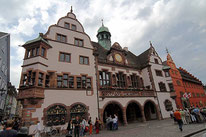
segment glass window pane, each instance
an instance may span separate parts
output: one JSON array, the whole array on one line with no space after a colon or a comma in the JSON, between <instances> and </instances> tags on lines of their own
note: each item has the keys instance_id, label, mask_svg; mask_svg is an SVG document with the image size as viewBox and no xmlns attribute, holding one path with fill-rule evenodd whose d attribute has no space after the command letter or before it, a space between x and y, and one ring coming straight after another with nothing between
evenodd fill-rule
<instances>
[{"instance_id":1,"label":"glass window pane","mask_svg":"<svg viewBox=\"0 0 206 137\"><path fill-rule=\"evenodd\" d=\"M62 42L66 42L66 37L64 36L62 36Z\"/></svg>"},{"instance_id":2,"label":"glass window pane","mask_svg":"<svg viewBox=\"0 0 206 137\"><path fill-rule=\"evenodd\" d=\"M77 47L78 45L78 41L79 40L75 39L75 43L74 43Z\"/></svg>"},{"instance_id":3,"label":"glass window pane","mask_svg":"<svg viewBox=\"0 0 206 137\"><path fill-rule=\"evenodd\" d=\"M65 23L65 28L69 29L70 27L69 23Z\"/></svg>"},{"instance_id":4,"label":"glass window pane","mask_svg":"<svg viewBox=\"0 0 206 137\"><path fill-rule=\"evenodd\" d=\"M39 55L39 47L37 47L36 50L36 55Z\"/></svg>"},{"instance_id":5,"label":"glass window pane","mask_svg":"<svg viewBox=\"0 0 206 137\"><path fill-rule=\"evenodd\" d=\"M84 62L84 58L82 57L80 57L80 64L83 64Z\"/></svg>"},{"instance_id":6,"label":"glass window pane","mask_svg":"<svg viewBox=\"0 0 206 137\"><path fill-rule=\"evenodd\" d=\"M70 55L68 54L66 54L66 58L65 56L66 62L70 62Z\"/></svg>"},{"instance_id":7,"label":"glass window pane","mask_svg":"<svg viewBox=\"0 0 206 137\"><path fill-rule=\"evenodd\" d=\"M76 30L76 25L72 24L72 30Z\"/></svg>"},{"instance_id":8,"label":"glass window pane","mask_svg":"<svg viewBox=\"0 0 206 137\"><path fill-rule=\"evenodd\" d=\"M42 48L41 52L41 56L43 56L44 58L45 52L45 48Z\"/></svg>"},{"instance_id":9,"label":"glass window pane","mask_svg":"<svg viewBox=\"0 0 206 137\"><path fill-rule=\"evenodd\" d=\"M57 41L61 41L61 35L57 35Z\"/></svg>"},{"instance_id":10,"label":"glass window pane","mask_svg":"<svg viewBox=\"0 0 206 137\"><path fill-rule=\"evenodd\" d=\"M83 41L81 40L79 40L79 46L83 46Z\"/></svg>"},{"instance_id":11,"label":"glass window pane","mask_svg":"<svg viewBox=\"0 0 206 137\"><path fill-rule=\"evenodd\" d=\"M86 56L84 59L84 64L88 64L88 58Z\"/></svg>"},{"instance_id":12,"label":"glass window pane","mask_svg":"<svg viewBox=\"0 0 206 137\"><path fill-rule=\"evenodd\" d=\"M60 61L64 61L64 54L62 53L60 53Z\"/></svg>"}]
</instances>

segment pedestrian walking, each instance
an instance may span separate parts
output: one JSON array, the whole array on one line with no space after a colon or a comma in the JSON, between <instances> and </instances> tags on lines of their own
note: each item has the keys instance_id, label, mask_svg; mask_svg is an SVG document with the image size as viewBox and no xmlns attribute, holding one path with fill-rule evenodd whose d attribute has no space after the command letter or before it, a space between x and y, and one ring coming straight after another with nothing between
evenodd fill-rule
<instances>
[{"instance_id":1,"label":"pedestrian walking","mask_svg":"<svg viewBox=\"0 0 206 137\"><path fill-rule=\"evenodd\" d=\"M117 130L118 129L118 125L117 122L118 124L118 119L117 115L114 114L113 123L113 130Z\"/></svg>"},{"instance_id":2,"label":"pedestrian walking","mask_svg":"<svg viewBox=\"0 0 206 137\"><path fill-rule=\"evenodd\" d=\"M100 126L98 118L96 118L95 124L96 134L99 134L99 130Z\"/></svg>"},{"instance_id":3,"label":"pedestrian walking","mask_svg":"<svg viewBox=\"0 0 206 137\"><path fill-rule=\"evenodd\" d=\"M74 130L74 137L79 137L80 121L78 116L77 115L74 121L73 120Z\"/></svg>"},{"instance_id":4,"label":"pedestrian walking","mask_svg":"<svg viewBox=\"0 0 206 137\"><path fill-rule=\"evenodd\" d=\"M181 111L180 109L181 117L183 124L187 124L187 122L185 117L185 113L182 109Z\"/></svg>"},{"instance_id":5,"label":"pedestrian walking","mask_svg":"<svg viewBox=\"0 0 206 137\"><path fill-rule=\"evenodd\" d=\"M90 117L88 121L89 127L89 135L93 134L92 133L93 127L91 117Z\"/></svg>"},{"instance_id":6,"label":"pedestrian walking","mask_svg":"<svg viewBox=\"0 0 206 137\"><path fill-rule=\"evenodd\" d=\"M4 131L0 132L0 137L16 137L17 135L17 131L13 129L12 128L14 124L13 120L7 120L6 123L6 129Z\"/></svg>"},{"instance_id":7,"label":"pedestrian walking","mask_svg":"<svg viewBox=\"0 0 206 137\"><path fill-rule=\"evenodd\" d=\"M109 129L112 130L113 122L113 118L112 120L111 114L108 119L109 123Z\"/></svg>"},{"instance_id":8,"label":"pedestrian walking","mask_svg":"<svg viewBox=\"0 0 206 137\"><path fill-rule=\"evenodd\" d=\"M85 118L83 118L81 123L80 124L80 135L81 137L85 136L85 130L87 123L86 125L86 121Z\"/></svg>"},{"instance_id":9,"label":"pedestrian walking","mask_svg":"<svg viewBox=\"0 0 206 137\"><path fill-rule=\"evenodd\" d=\"M181 112L180 114L179 110L176 110L174 113L174 117L175 117L177 122L179 126L180 131L182 131L183 130L182 125L183 127L183 123L181 117Z\"/></svg>"}]
</instances>

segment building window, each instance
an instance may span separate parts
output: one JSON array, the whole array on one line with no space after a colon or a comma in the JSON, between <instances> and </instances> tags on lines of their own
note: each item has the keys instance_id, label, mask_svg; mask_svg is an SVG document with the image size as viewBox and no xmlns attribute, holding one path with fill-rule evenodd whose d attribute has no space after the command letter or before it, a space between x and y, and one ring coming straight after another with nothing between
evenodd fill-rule
<instances>
[{"instance_id":1,"label":"building window","mask_svg":"<svg viewBox=\"0 0 206 137\"><path fill-rule=\"evenodd\" d=\"M64 62L69 62L70 64L71 60L71 54L67 53L64 53L60 52L59 57L59 61Z\"/></svg>"},{"instance_id":2,"label":"building window","mask_svg":"<svg viewBox=\"0 0 206 137\"><path fill-rule=\"evenodd\" d=\"M87 87L87 89L90 88L91 88L91 78L89 78L84 75L81 77L77 77L77 81L76 79L77 84L77 88L80 89L86 89Z\"/></svg>"},{"instance_id":3,"label":"building window","mask_svg":"<svg viewBox=\"0 0 206 137\"><path fill-rule=\"evenodd\" d=\"M159 86L160 91L166 91L166 88L165 83L161 82L160 81Z\"/></svg>"},{"instance_id":4,"label":"building window","mask_svg":"<svg viewBox=\"0 0 206 137\"><path fill-rule=\"evenodd\" d=\"M198 93L196 93L196 97L200 97L200 94Z\"/></svg>"},{"instance_id":5,"label":"building window","mask_svg":"<svg viewBox=\"0 0 206 137\"><path fill-rule=\"evenodd\" d=\"M66 43L66 36L61 34L57 34L57 41Z\"/></svg>"},{"instance_id":6,"label":"building window","mask_svg":"<svg viewBox=\"0 0 206 137\"><path fill-rule=\"evenodd\" d=\"M80 64L83 64L88 65L89 63L89 58L88 57L80 56Z\"/></svg>"},{"instance_id":7,"label":"building window","mask_svg":"<svg viewBox=\"0 0 206 137\"><path fill-rule=\"evenodd\" d=\"M165 77L170 77L169 71L165 71Z\"/></svg>"},{"instance_id":8,"label":"building window","mask_svg":"<svg viewBox=\"0 0 206 137\"><path fill-rule=\"evenodd\" d=\"M178 86L181 86L181 83L178 79L176 82Z\"/></svg>"},{"instance_id":9,"label":"building window","mask_svg":"<svg viewBox=\"0 0 206 137\"><path fill-rule=\"evenodd\" d=\"M62 76L58 75L57 78L57 87L62 87Z\"/></svg>"},{"instance_id":10,"label":"building window","mask_svg":"<svg viewBox=\"0 0 206 137\"><path fill-rule=\"evenodd\" d=\"M82 86L81 83L82 85L81 78L82 77L77 77L76 81L77 83L77 88L82 88Z\"/></svg>"},{"instance_id":11,"label":"building window","mask_svg":"<svg viewBox=\"0 0 206 137\"><path fill-rule=\"evenodd\" d=\"M121 72L116 74L117 80L117 86L121 88L126 87L126 80L125 76L126 78L125 74L124 74Z\"/></svg>"},{"instance_id":12,"label":"building window","mask_svg":"<svg viewBox=\"0 0 206 137\"><path fill-rule=\"evenodd\" d=\"M45 57L45 48L41 48L41 56L44 57Z\"/></svg>"},{"instance_id":13,"label":"building window","mask_svg":"<svg viewBox=\"0 0 206 137\"><path fill-rule=\"evenodd\" d=\"M60 105L56 105L52 107L47 110L47 126L51 126L64 125L66 123L67 111L65 107Z\"/></svg>"},{"instance_id":14,"label":"building window","mask_svg":"<svg viewBox=\"0 0 206 137\"><path fill-rule=\"evenodd\" d=\"M83 41L84 40L75 38L74 43L74 45L78 46L83 47Z\"/></svg>"},{"instance_id":15,"label":"building window","mask_svg":"<svg viewBox=\"0 0 206 137\"><path fill-rule=\"evenodd\" d=\"M68 29L70 29L70 24L65 22L64 27Z\"/></svg>"},{"instance_id":16,"label":"building window","mask_svg":"<svg viewBox=\"0 0 206 137\"><path fill-rule=\"evenodd\" d=\"M46 87L50 87L50 76L48 75L46 75L45 86Z\"/></svg>"},{"instance_id":17,"label":"building window","mask_svg":"<svg viewBox=\"0 0 206 137\"><path fill-rule=\"evenodd\" d=\"M171 101L167 100L166 99L164 103L166 111L172 111L173 109Z\"/></svg>"},{"instance_id":18,"label":"building window","mask_svg":"<svg viewBox=\"0 0 206 137\"><path fill-rule=\"evenodd\" d=\"M39 49L41 48L37 47L36 50L36 56L40 55L39 54Z\"/></svg>"},{"instance_id":19,"label":"building window","mask_svg":"<svg viewBox=\"0 0 206 137\"><path fill-rule=\"evenodd\" d=\"M68 87L68 74L64 74L63 77L63 87L66 88Z\"/></svg>"},{"instance_id":20,"label":"building window","mask_svg":"<svg viewBox=\"0 0 206 137\"><path fill-rule=\"evenodd\" d=\"M74 88L74 77L73 76L69 76L69 88Z\"/></svg>"},{"instance_id":21,"label":"building window","mask_svg":"<svg viewBox=\"0 0 206 137\"><path fill-rule=\"evenodd\" d=\"M23 74L23 86L27 85L26 84L27 78L27 74Z\"/></svg>"},{"instance_id":22,"label":"building window","mask_svg":"<svg viewBox=\"0 0 206 137\"><path fill-rule=\"evenodd\" d=\"M192 93L193 99L195 97L195 93Z\"/></svg>"},{"instance_id":23,"label":"building window","mask_svg":"<svg viewBox=\"0 0 206 137\"><path fill-rule=\"evenodd\" d=\"M168 85L171 92L174 91L173 83L169 83Z\"/></svg>"},{"instance_id":24,"label":"building window","mask_svg":"<svg viewBox=\"0 0 206 137\"><path fill-rule=\"evenodd\" d=\"M162 76L162 71L160 70L155 70L156 74L156 76L161 76L162 78L163 74Z\"/></svg>"},{"instance_id":25,"label":"building window","mask_svg":"<svg viewBox=\"0 0 206 137\"><path fill-rule=\"evenodd\" d=\"M133 88L137 88L139 86L138 83L138 76L137 76L133 74L132 76L131 74L131 78L132 86Z\"/></svg>"},{"instance_id":26,"label":"building window","mask_svg":"<svg viewBox=\"0 0 206 137\"><path fill-rule=\"evenodd\" d=\"M72 24L71 29L76 31L77 29L76 25Z\"/></svg>"},{"instance_id":27,"label":"building window","mask_svg":"<svg viewBox=\"0 0 206 137\"><path fill-rule=\"evenodd\" d=\"M101 71L100 70L99 75L100 86L105 87L110 86L111 85L110 72L105 71Z\"/></svg>"},{"instance_id":28,"label":"building window","mask_svg":"<svg viewBox=\"0 0 206 137\"><path fill-rule=\"evenodd\" d=\"M43 78L44 74L40 72L39 75L38 82L38 86L43 86Z\"/></svg>"},{"instance_id":29,"label":"building window","mask_svg":"<svg viewBox=\"0 0 206 137\"><path fill-rule=\"evenodd\" d=\"M155 64L159 64L158 59L154 59L155 63Z\"/></svg>"}]
</instances>

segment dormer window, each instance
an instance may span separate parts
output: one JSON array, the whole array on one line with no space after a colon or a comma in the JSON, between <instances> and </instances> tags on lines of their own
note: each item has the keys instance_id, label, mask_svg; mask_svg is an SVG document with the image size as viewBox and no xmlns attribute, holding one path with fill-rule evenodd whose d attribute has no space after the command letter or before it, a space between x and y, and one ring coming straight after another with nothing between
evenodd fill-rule
<instances>
[{"instance_id":1,"label":"dormer window","mask_svg":"<svg viewBox=\"0 0 206 137\"><path fill-rule=\"evenodd\" d=\"M70 24L65 22L64 28L65 27L66 29L70 29Z\"/></svg>"},{"instance_id":2,"label":"dormer window","mask_svg":"<svg viewBox=\"0 0 206 137\"><path fill-rule=\"evenodd\" d=\"M71 29L76 31L77 29L76 25L72 24Z\"/></svg>"},{"instance_id":3,"label":"dormer window","mask_svg":"<svg viewBox=\"0 0 206 137\"><path fill-rule=\"evenodd\" d=\"M155 63L155 64L159 64L158 59L154 59Z\"/></svg>"}]
</instances>

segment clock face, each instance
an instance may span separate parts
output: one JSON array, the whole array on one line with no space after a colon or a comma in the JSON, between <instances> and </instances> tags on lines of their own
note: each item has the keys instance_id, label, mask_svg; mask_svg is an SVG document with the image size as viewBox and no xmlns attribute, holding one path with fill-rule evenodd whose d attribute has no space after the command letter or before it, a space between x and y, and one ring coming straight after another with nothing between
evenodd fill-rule
<instances>
[{"instance_id":1,"label":"clock face","mask_svg":"<svg viewBox=\"0 0 206 137\"><path fill-rule=\"evenodd\" d=\"M121 62L122 62L122 56L119 54L115 54L115 57L116 61Z\"/></svg>"}]
</instances>

